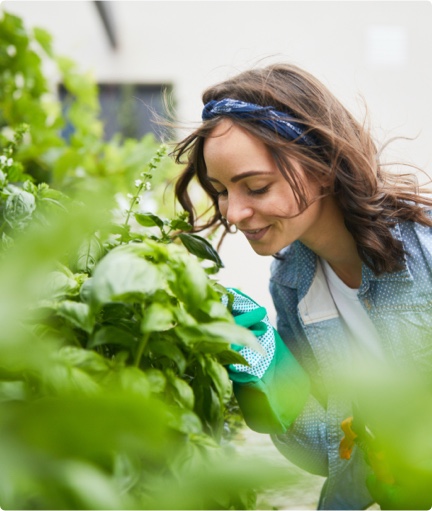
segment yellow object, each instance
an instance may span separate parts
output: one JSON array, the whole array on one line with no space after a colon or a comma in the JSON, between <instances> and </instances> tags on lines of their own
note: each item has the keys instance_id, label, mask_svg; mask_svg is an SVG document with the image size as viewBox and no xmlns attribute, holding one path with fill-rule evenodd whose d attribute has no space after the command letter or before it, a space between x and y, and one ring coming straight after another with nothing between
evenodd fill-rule
<instances>
[{"instance_id":1,"label":"yellow object","mask_svg":"<svg viewBox=\"0 0 432 511\"><path fill-rule=\"evenodd\" d=\"M344 419L341 424L341 428L344 432L344 436L341 441L339 447L339 454L341 459L349 460L351 456L355 443L355 439L359 436L352 430L353 417L349 417Z\"/></svg>"}]
</instances>

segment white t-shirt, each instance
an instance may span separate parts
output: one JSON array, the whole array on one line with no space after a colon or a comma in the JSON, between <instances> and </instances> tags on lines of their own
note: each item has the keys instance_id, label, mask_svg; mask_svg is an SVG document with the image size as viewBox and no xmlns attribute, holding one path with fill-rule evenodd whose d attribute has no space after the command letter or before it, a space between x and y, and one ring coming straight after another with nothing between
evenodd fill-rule
<instances>
[{"instance_id":1,"label":"white t-shirt","mask_svg":"<svg viewBox=\"0 0 432 511\"><path fill-rule=\"evenodd\" d=\"M346 329L354 343L353 347L369 354L380 358L384 357L378 332L359 300L358 295L358 289L353 289L346 285L337 275L326 260L320 258L322 266L332 297L342 319Z\"/></svg>"}]
</instances>

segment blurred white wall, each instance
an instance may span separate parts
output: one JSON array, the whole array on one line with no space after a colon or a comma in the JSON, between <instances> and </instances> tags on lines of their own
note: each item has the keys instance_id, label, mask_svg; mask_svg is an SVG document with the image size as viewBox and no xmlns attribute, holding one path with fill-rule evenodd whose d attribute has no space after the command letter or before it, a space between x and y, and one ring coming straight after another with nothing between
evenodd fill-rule
<instances>
[{"instance_id":1,"label":"blurred white wall","mask_svg":"<svg viewBox=\"0 0 432 511\"><path fill-rule=\"evenodd\" d=\"M432 4L428 1L205 1L109 1L119 42L118 50L111 49L94 5L88 1L3 1L2 8L23 17L27 25L44 27L53 34L56 52L74 58L84 70L91 70L99 82L117 81L159 83L168 82L174 85L179 120L191 125L199 121L201 110L201 93L207 86L254 65L282 60L295 63L315 74L358 116L364 113L361 97L365 98L376 135L381 139L399 135L418 138L413 142L397 142L389 155L419 165L432 174ZM227 239L221 253L226 266L219 277L223 285L237 286L273 311L267 290L271 258L256 256L239 233Z\"/></svg>"}]
</instances>

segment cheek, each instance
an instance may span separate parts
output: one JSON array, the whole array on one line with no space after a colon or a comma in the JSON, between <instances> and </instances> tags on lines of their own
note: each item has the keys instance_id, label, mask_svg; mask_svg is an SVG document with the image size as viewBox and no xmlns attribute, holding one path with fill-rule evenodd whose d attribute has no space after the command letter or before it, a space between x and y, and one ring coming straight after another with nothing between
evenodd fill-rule
<instances>
[{"instance_id":1,"label":"cheek","mask_svg":"<svg viewBox=\"0 0 432 511\"><path fill-rule=\"evenodd\" d=\"M217 207L222 216L226 216L227 208L227 201L222 198L220 198L216 200Z\"/></svg>"},{"instance_id":2,"label":"cheek","mask_svg":"<svg viewBox=\"0 0 432 511\"><path fill-rule=\"evenodd\" d=\"M294 195L290 189L288 190L280 190L277 195L272 198L269 202L268 206L268 210L272 215L277 216L283 218L288 218L298 214L299 208L296 201Z\"/></svg>"},{"instance_id":3,"label":"cheek","mask_svg":"<svg viewBox=\"0 0 432 511\"><path fill-rule=\"evenodd\" d=\"M314 225L319 219L321 212L321 203L320 201L316 201L310 205L304 212L300 217L303 217L304 223L307 225Z\"/></svg>"},{"instance_id":4,"label":"cheek","mask_svg":"<svg viewBox=\"0 0 432 511\"><path fill-rule=\"evenodd\" d=\"M318 184L311 184L304 190L300 189L300 194L305 193L305 201L310 204L304 210L304 206L298 204L294 191L286 182L280 185L276 195L273 199L273 209L275 213L283 217L297 219L297 218L306 220L318 214L320 200L314 200L320 193L320 188Z\"/></svg>"}]
</instances>

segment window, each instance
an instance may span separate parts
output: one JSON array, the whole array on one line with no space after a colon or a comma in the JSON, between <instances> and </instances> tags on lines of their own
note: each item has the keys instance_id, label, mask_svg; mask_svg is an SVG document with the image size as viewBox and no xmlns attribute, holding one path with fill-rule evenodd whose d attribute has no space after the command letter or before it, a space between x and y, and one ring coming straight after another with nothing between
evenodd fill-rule
<instances>
[{"instance_id":1,"label":"window","mask_svg":"<svg viewBox=\"0 0 432 511\"><path fill-rule=\"evenodd\" d=\"M150 132L154 134L157 140L169 138L170 130L155 121L155 115L164 118L165 112L163 97L165 91L169 94L172 89L171 85L163 84L150 85L146 84L120 83L98 83L101 111L100 118L104 125L104 133L105 139L109 140L114 134L119 133L126 138L140 138ZM63 85L59 85L59 96L66 111L68 100L68 93ZM66 126L62 133L65 138L69 137L72 131L72 126Z\"/></svg>"}]
</instances>

